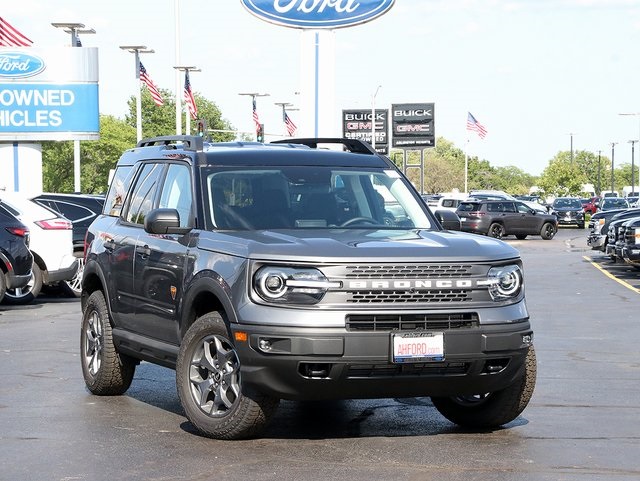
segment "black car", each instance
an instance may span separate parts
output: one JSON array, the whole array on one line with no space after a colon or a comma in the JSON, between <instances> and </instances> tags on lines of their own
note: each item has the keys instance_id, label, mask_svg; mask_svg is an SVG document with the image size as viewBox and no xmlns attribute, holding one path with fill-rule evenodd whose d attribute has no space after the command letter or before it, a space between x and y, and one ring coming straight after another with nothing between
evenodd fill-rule
<instances>
[{"instance_id":1,"label":"black car","mask_svg":"<svg viewBox=\"0 0 640 481\"><path fill-rule=\"evenodd\" d=\"M585 216L582 202L579 198L565 197L559 197L554 200L552 204L552 209L555 213L557 217L559 225L574 225L580 229L585 229Z\"/></svg>"},{"instance_id":2,"label":"black car","mask_svg":"<svg viewBox=\"0 0 640 481\"><path fill-rule=\"evenodd\" d=\"M96 395L119 395L128 390L138 363L143 360L175 369L178 396L187 418L198 431L213 438L233 439L257 436L272 416L280 400L323 401L340 399L430 396L435 408L453 423L478 429L498 426L514 420L528 404L535 386L536 366L533 337L524 291L524 271L518 250L501 241L444 229L394 162L357 139L294 139L268 144L253 142L207 143L201 137L173 136L142 140L119 159L102 213L89 227L82 290L81 364L86 387ZM396 201L404 213L390 219L385 206ZM342 150L321 148L328 144L341 144Z\"/></svg>"},{"instance_id":3,"label":"black car","mask_svg":"<svg viewBox=\"0 0 640 481\"><path fill-rule=\"evenodd\" d=\"M33 262L33 257L28 248L29 240L29 229L21 222L8 210L7 210L0 201L0 302L4 297L6 289L14 289L23 287L28 284L31 278L31 270Z\"/></svg>"},{"instance_id":4,"label":"black car","mask_svg":"<svg viewBox=\"0 0 640 481\"><path fill-rule=\"evenodd\" d=\"M529 235L539 235L546 240L552 239L557 231L557 219L555 215L539 212L520 201L504 200L467 200L459 205L456 212L460 219L462 231L486 235L496 238L502 238L509 235L515 235L517 239L524 239Z\"/></svg>"},{"instance_id":5,"label":"black car","mask_svg":"<svg viewBox=\"0 0 640 481\"><path fill-rule=\"evenodd\" d=\"M640 217L627 221L625 224L625 230L622 251L622 257L624 261L638 269L640 269Z\"/></svg>"},{"instance_id":6,"label":"black car","mask_svg":"<svg viewBox=\"0 0 640 481\"><path fill-rule=\"evenodd\" d=\"M34 201L59 213L72 222L73 226L73 236L74 252L78 252L82 253L86 231L91 223L102 211L104 203L104 196L99 195L81 194L44 193L33 198Z\"/></svg>"}]
</instances>

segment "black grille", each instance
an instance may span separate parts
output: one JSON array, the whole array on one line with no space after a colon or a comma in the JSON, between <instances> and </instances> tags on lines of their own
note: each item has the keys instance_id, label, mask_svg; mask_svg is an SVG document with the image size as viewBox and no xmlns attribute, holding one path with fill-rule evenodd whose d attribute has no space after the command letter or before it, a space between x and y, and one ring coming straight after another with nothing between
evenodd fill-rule
<instances>
[{"instance_id":1,"label":"black grille","mask_svg":"<svg viewBox=\"0 0 640 481\"><path fill-rule=\"evenodd\" d=\"M380 331L384 332L422 329L427 330L446 330L479 327L479 321L477 313L451 314L434 314L388 315L349 315L346 319L346 327L348 331Z\"/></svg>"},{"instance_id":2,"label":"black grille","mask_svg":"<svg viewBox=\"0 0 640 481\"><path fill-rule=\"evenodd\" d=\"M375 278L379 277L387 279L395 279L393 278L408 279L412 278L465 277L472 274L472 265L448 265L431 264L427 265L379 265L357 266L347 266L346 278Z\"/></svg>"},{"instance_id":3,"label":"black grille","mask_svg":"<svg viewBox=\"0 0 640 481\"><path fill-rule=\"evenodd\" d=\"M471 364L463 362L438 362L436 363L396 364L374 364L350 365L347 372L347 378L364 378L387 377L412 376L428 376L457 375L466 374Z\"/></svg>"},{"instance_id":4,"label":"black grille","mask_svg":"<svg viewBox=\"0 0 640 481\"><path fill-rule=\"evenodd\" d=\"M351 298L346 301L349 303L418 303L427 302L431 303L446 302L458 302L470 300L470 291L466 290L442 290L420 291L410 292L412 291L383 291L377 290L375 291L358 291L351 293Z\"/></svg>"}]
</instances>

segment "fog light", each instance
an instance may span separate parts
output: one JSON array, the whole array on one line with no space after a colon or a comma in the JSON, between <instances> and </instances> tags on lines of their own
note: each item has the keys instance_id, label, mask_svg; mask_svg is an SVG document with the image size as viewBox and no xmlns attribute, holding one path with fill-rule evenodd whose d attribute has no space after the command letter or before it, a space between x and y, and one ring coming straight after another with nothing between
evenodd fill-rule
<instances>
[{"instance_id":1,"label":"fog light","mask_svg":"<svg viewBox=\"0 0 640 481\"><path fill-rule=\"evenodd\" d=\"M259 346L260 350L267 352L271 350L272 349L272 345L270 340L266 339L260 339L259 342Z\"/></svg>"},{"instance_id":2,"label":"fog light","mask_svg":"<svg viewBox=\"0 0 640 481\"><path fill-rule=\"evenodd\" d=\"M528 345L532 344L533 335L531 334L526 334L522 336L522 343L526 345Z\"/></svg>"}]
</instances>

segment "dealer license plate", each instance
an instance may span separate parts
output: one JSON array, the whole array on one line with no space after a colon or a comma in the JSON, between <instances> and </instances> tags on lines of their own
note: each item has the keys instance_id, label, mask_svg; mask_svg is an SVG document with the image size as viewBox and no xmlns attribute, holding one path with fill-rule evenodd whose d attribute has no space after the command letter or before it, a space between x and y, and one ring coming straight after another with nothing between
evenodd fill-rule
<instances>
[{"instance_id":1,"label":"dealer license plate","mask_svg":"<svg viewBox=\"0 0 640 481\"><path fill-rule=\"evenodd\" d=\"M428 361L432 362L444 360L444 334L440 332L410 332L406 333L395 333L392 335L393 349L393 363L424 362Z\"/></svg>"}]
</instances>

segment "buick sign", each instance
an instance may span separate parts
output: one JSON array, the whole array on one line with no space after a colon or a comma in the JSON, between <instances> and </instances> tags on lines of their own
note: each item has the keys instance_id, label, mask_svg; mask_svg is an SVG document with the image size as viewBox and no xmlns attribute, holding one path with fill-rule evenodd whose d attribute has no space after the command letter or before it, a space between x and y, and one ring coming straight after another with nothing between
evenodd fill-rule
<instances>
[{"instance_id":1,"label":"buick sign","mask_svg":"<svg viewBox=\"0 0 640 481\"><path fill-rule=\"evenodd\" d=\"M242 4L254 15L266 21L293 28L310 29L319 29L323 28L332 29L352 26L370 21L386 13L393 5L396 0L241 0Z\"/></svg>"},{"instance_id":2,"label":"buick sign","mask_svg":"<svg viewBox=\"0 0 640 481\"><path fill-rule=\"evenodd\" d=\"M19 52L0 52L0 78L21 78L35 76L45 69L44 61L39 57Z\"/></svg>"}]
</instances>

